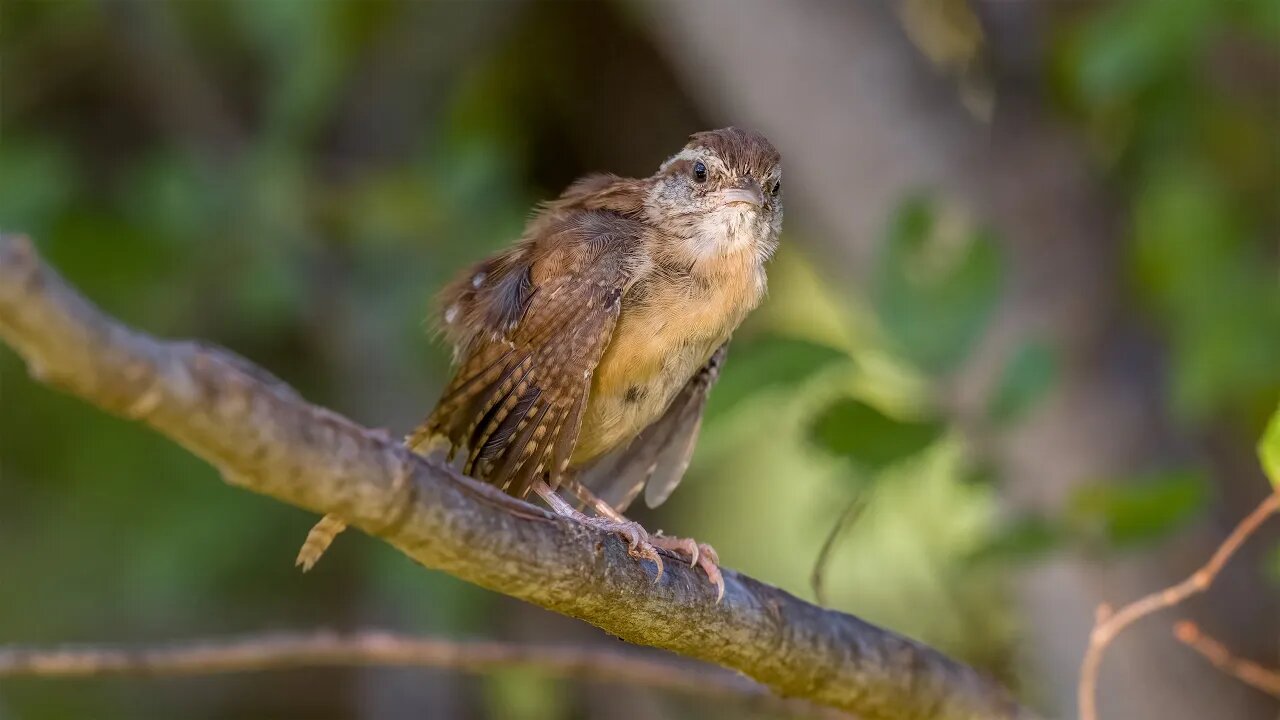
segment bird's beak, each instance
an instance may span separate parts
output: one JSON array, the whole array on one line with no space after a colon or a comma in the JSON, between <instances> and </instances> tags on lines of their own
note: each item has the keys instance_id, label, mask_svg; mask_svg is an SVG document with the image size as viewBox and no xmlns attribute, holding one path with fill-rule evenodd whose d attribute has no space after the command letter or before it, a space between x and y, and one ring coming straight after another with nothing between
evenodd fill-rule
<instances>
[{"instance_id":1,"label":"bird's beak","mask_svg":"<svg viewBox=\"0 0 1280 720\"><path fill-rule=\"evenodd\" d=\"M753 177L747 176L739 179L730 187L719 192L724 204L744 203L757 207L762 207L765 203L764 194L758 182Z\"/></svg>"}]
</instances>

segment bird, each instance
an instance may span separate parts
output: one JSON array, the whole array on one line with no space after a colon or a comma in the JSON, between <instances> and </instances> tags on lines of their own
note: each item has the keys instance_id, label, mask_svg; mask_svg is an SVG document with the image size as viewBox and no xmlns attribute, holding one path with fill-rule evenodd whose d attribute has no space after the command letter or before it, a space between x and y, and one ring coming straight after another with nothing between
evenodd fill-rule
<instances>
[{"instance_id":1,"label":"bird","mask_svg":"<svg viewBox=\"0 0 1280 720\"><path fill-rule=\"evenodd\" d=\"M724 364L731 335L767 294L766 266L778 246L783 217L781 155L762 133L730 127L696 133L649 178L628 178L606 173L587 175L535 210L522 236L512 246L461 273L440 295L438 327L453 350L455 372L432 413L405 441L413 451L461 463L461 472L520 498L538 495L553 511L623 538L632 557L651 560L662 577L660 548L701 568L722 599L724 584L716 552L706 543L649 532L622 514L641 493L651 508L664 502L680 482L691 460L707 398ZM329 514L313 528L296 561L305 570L313 566L345 523Z\"/></svg>"}]
</instances>

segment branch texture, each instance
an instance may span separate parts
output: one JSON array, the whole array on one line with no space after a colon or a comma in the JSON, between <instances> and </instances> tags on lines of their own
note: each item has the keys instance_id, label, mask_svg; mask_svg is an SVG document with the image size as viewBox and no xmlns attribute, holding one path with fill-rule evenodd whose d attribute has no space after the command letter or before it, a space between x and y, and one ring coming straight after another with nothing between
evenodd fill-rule
<instances>
[{"instance_id":1,"label":"branch texture","mask_svg":"<svg viewBox=\"0 0 1280 720\"><path fill-rule=\"evenodd\" d=\"M655 583L652 565L630 559L621 541L513 498L412 453L384 433L370 431L341 416L309 404L279 380L229 351L190 342L164 342L130 329L100 312L42 263L25 237L0 236L0 334L25 360L32 376L124 417L143 421L217 467L228 482L320 514L331 513L391 544L426 567L441 570L478 585L593 624L627 641L665 649L738 670L786 697L798 697L850 711L868 720L979 720L1029 717L996 682L928 647L850 616L808 604L781 590L728 570L724 599L716 604L714 589L695 571L673 562Z\"/></svg>"},{"instance_id":2,"label":"branch texture","mask_svg":"<svg viewBox=\"0 0 1280 720\"><path fill-rule=\"evenodd\" d=\"M480 673L501 669L526 668L549 677L637 685L782 713L787 716L832 720L851 717L834 709L818 707L803 701L781 699L745 677L702 664L676 663L630 651L559 645L520 644L489 641L459 641L422 637L410 637L370 630L346 634L323 631L308 633L278 633L229 639L189 641L160 646L122 646L0 647L0 678L24 677L57 678L206 675L326 666L408 666Z\"/></svg>"}]
</instances>

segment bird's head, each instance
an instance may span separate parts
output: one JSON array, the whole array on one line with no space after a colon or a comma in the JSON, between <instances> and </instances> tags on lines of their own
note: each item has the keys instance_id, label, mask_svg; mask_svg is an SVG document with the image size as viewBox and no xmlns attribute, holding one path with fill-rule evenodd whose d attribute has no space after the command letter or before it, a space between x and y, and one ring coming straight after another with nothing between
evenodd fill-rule
<instances>
[{"instance_id":1,"label":"bird's head","mask_svg":"<svg viewBox=\"0 0 1280 720\"><path fill-rule=\"evenodd\" d=\"M688 251L697 257L753 249L762 261L771 255L776 246L783 216L780 154L762 134L731 127L694 134L681 151L667 160L653 177L645 201L645 212L650 220L674 237L689 243Z\"/></svg>"}]
</instances>

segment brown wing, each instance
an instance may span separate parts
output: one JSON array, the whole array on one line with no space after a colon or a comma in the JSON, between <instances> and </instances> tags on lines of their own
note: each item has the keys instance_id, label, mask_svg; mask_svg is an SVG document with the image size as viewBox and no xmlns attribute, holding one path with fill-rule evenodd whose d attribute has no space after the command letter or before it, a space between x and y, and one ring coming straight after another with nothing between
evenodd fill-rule
<instances>
[{"instance_id":1,"label":"brown wing","mask_svg":"<svg viewBox=\"0 0 1280 720\"><path fill-rule=\"evenodd\" d=\"M582 473L581 482L596 495L623 513L643 488L647 506L655 507L663 503L680 482L690 462L699 432L707 397L719 374L727 353L727 343L718 348L705 365L685 385L662 416L643 431L627 446L606 455Z\"/></svg>"},{"instance_id":2,"label":"brown wing","mask_svg":"<svg viewBox=\"0 0 1280 720\"><path fill-rule=\"evenodd\" d=\"M411 447L437 434L447 437L455 450L466 449L465 474L495 484L513 495L524 496L534 481L546 474L554 486L569 462L578 434L592 375L609 340L619 312L621 297L630 279L643 224L610 213L578 211L543 226L538 236L528 239L509 252L483 264L446 292L446 332L454 341L460 366L433 413L410 439Z\"/></svg>"}]
</instances>

